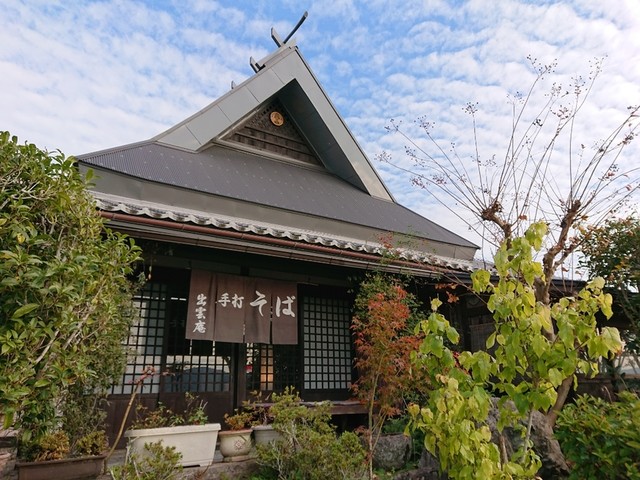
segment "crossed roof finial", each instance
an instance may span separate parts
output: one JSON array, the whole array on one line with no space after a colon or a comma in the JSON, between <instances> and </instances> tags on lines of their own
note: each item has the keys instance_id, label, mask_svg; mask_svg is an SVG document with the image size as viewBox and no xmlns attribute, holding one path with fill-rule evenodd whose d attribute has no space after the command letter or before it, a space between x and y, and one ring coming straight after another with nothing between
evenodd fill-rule
<instances>
[{"instance_id":1,"label":"crossed roof finial","mask_svg":"<svg viewBox=\"0 0 640 480\"><path fill-rule=\"evenodd\" d=\"M279 48L285 45L304 22L308 16L308 12L306 10L300 19L293 29L283 41L273 27L271 29L271 36L278 48ZM249 62L252 68L256 73L264 67L264 64L260 65L252 56ZM232 83L232 89L234 86Z\"/></svg>"},{"instance_id":2,"label":"crossed roof finial","mask_svg":"<svg viewBox=\"0 0 640 480\"><path fill-rule=\"evenodd\" d=\"M287 42L299 28L306 19L308 15L308 11L305 11L301 18L293 29L286 38L282 41L279 36L274 27L271 28L271 36L274 41L278 47L278 48L282 46L287 43Z\"/></svg>"}]
</instances>

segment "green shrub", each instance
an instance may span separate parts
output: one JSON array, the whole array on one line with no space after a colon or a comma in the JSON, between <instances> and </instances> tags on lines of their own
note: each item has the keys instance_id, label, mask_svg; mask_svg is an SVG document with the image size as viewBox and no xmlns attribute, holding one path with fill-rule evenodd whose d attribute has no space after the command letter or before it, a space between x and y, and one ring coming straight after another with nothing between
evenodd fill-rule
<instances>
[{"instance_id":1,"label":"green shrub","mask_svg":"<svg viewBox=\"0 0 640 480\"><path fill-rule=\"evenodd\" d=\"M76 444L76 454L83 456L94 456L99 455L108 450L108 440L105 431L100 430L98 431L94 431L80 438Z\"/></svg>"},{"instance_id":2,"label":"green shrub","mask_svg":"<svg viewBox=\"0 0 640 480\"><path fill-rule=\"evenodd\" d=\"M60 429L46 434L42 436L36 441L22 444L20 449L24 456L24 459L28 461L41 461L58 460L67 457L70 451L69 439L66 433Z\"/></svg>"},{"instance_id":3,"label":"green shrub","mask_svg":"<svg viewBox=\"0 0 640 480\"><path fill-rule=\"evenodd\" d=\"M159 428L186 425L203 425L207 423L208 419L206 412L206 403L187 391L185 395L186 406L182 412L175 412L160 402L152 410L139 403L136 408L136 417L132 423L131 428L134 429Z\"/></svg>"},{"instance_id":4,"label":"green shrub","mask_svg":"<svg viewBox=\"0 0 640 480\"><path fill-rule=\"evenodd\" d=\"M22 144L7 132L0 132L0 400L3 428L16 428L24 442L37 441L44 435L56 430L65 419L63 402L72 386L81 386L84 392L98 392L108 389L115 379L121 378L126 364L126 350L122 348L136 313L131 300L136 287L131 282L140 252L132 239L106 228L104 219L97 212L95 200L89 190L92 174L84 175L78 170L75 159L58 152L46 152L31 144Z\"/></svg>"},{"instance_id":5,"label":"green shrub","mask_svg":"<svg viewBox=\"0 0 640 480\"><path fill-rule=\"evenodd\" d=\"M181 453L175 451L175 447L163 447L161 442L145 444L145 455L139 456L135 454L129 455L125 464L116 466L109 471L114 480L172 480L180 477L182 471L182 467L180 461L182 457Z\"/></svg>"},{"instance_id":6,"label":"green shrub","mask_svg":"<svg viewBox=\"0 0 640 480\"><path fill-rule=\"evenodd\" d=\"M611 403L588 395L582 396L573 404L565 406L558 420L556 434L566 458L572 466L571 479L590 480L622 479L640 479L640 400L637 396L624 391L620 396L619 401Z\"/></svg>"},{"instance_id":7,"label":"green shrub","mask_svg":"<svg viewBox=\"0 0 640 480\"><path fill-rule=\"evenodd\" d=\"M359 437L353 433L346 432L338 436L330 422L330 405L326 403L311 407L305 406L293 389L288 389L281 395L274 394L272 399L274 403L270 410L274 417L273 426L283 437L279 440L271 444L258 446L258 462L272 471L279 480L319 480L334 479L357 480L366 478L366 454ZM271 478L268 471L262 473L261 478Z\"/></svg>"}]
</instances>

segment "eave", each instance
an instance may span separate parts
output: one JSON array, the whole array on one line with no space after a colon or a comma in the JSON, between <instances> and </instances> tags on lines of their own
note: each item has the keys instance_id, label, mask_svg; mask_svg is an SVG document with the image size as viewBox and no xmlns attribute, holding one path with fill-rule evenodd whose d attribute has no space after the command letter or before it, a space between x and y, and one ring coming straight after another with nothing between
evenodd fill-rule
<instances>
[{"instance_id":1,"label":"eave","mask_svg":"<svg viewBox=\"0 0 640 480\"><path fill-rule=\"evenodd\" d=\"M151 208L115 202L111 199L97 197L98 206L102 216L107 219L110 227L134 237L234 251L334 265L338 265L367 270L378 269L427 277L435 277L451 272L472 272L477 267L471 262L404 249L397 250L397 259L389 259L384 246L376 242L362 243L357 240L319 232L298 231L288 227L238 219L214 218L157 205Z\"/></svg>"}]
</instances>

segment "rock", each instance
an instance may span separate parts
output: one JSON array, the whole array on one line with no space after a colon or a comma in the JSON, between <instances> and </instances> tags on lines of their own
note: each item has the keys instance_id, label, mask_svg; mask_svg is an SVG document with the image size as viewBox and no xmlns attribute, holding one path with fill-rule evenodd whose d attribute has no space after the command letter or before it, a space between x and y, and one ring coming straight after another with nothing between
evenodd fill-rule
<instances>
[{"instance_id":1,"label":"rock","mask_svg":"<svg viewBox=\"0 0 640 480\"><path fill-rule=\"evenodd\" d=\"M412 470L399 473L395 476L393 480L445 480L448 478L446 474L439 474L439 461L424 448L417 469Z\"/></svg>"},{"instance_id":2,"label":"rock","mask_svg":"<svg viewBox=\"0 0 640 480\"><path fill-rule=\"evenodd\" d=\"M531 437L534 450L541 459L542 465L538 474L542 479L557 480L569 477L570 470L564 458L559 443L555 437L552 428L548 423L544 414L536 411L533 414ZM507 454L511 455L514 451L518 449L522 442L520 433L510 428L505 428L501 436L496 427L498 419L497 399L494 399L494 407L489 411L489 416L487 421L492 433L492 440L500 449L503 443Z\"/></svg>"},{"instance_id":3,"label":"rock","mask_svg":"<svg viewBox=\"0 0 640 480\"><path fill-rule=\"evenodd\" d=\"M541 457L542 466L538 473L543 479L547 480L567 478L570 473L570 469L567 464L558 442L554 435L553 430L547 421L546 416L541 413L536 411L533 416L533 421L531 437L534 445L534 450Z\"/></svg>"},{"instance_id":4,"label":"rock","mask_svg":"<svg viewBox=\"0 0 640 480\"><path fill-rule=\"evenodd\" d=\"M379 439L374 451L373 458L373 462L374 468L380 468L388 471L397 470L405 466L410 454L411 448L411 438L401 433L400 434L382 435Z\"/></svg>"},{"instance_id":5,"label":"rock","mask_svg":"<svg viewBox=\"0 0 640 480\"><path fill-rule=\"evenodd\" d=\"M423 450L418 465L420 469L427 469L435 472L439 472L440 466L438 458L436 457L427 450L423 448Z\"/></svg>"}]
</instances>

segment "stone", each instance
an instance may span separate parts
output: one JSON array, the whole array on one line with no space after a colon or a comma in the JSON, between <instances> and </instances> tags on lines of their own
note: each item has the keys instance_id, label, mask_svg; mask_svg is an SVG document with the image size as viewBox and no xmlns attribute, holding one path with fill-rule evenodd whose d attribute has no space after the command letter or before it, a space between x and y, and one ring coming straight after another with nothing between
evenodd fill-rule
<instances>
[{"instance_id":1,"label":"stone","mask_svg":"<svg viewBox=\"0 0 640 480\"><path fill-rule=\"evenodd\" d=\"M398 473L394 476L393 480L445 480L448 478L446 474L439 474L439 463L437 458L429 453L426 449L423 449L418 465L418 468Z\"/></svg>"},{"instance_id":2,"label":"stone","mask_svg":"<svg viewBox=\"0 0 640 480\"><path fill-rule=\"evenodd\" d=\"M532 420L531 438L534 450L540 458L542 465L538 475L544 480L559 480L569 477L570 469L562 453L559 443L555 437L553 431L544 414L534 410ZM509 456L520 447L522 441L520 433L510 428L505 428L501 435L497 429L498 416L497 399L493 399L494 405L490 411L487 421L492 433L492 441L500 448L504 448Z\"/></svg>"},{"instance_id":3,"label":"stone","mask_svg":"<svg viewBox=\"0 0 640 480\"><path fill-rule=\"evenodd\" d=\"M397 470L405 466L409 458L411 450L411 438L401 433L399 434L381 435L374 450L373 459L374 468L380 468L386 471L390 471Z\"/></svg>"}]
</instances>

